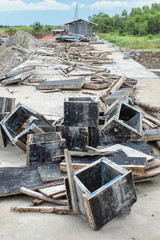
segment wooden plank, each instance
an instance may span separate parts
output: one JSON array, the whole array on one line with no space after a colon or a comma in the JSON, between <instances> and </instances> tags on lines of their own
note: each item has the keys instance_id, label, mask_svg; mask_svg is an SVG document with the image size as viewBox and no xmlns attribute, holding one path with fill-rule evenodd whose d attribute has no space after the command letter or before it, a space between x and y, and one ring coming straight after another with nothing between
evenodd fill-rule
<instances>
[{"instance_id":1,"label":"wooden plank","mask_svg":"<svg viewBox=\"0 0 160 240\"><path fill-rule=\"evenodd\" d=\"M160 175L160 166L147 170L145 174L139 175L134 175L134 181L144 180L147 179L145 180L153 178L159 175Z\"/></svg>"},{"instance_id":2,"label":"wooden plank","mask_svg":"<svg viewBox=\"0 0 160 240\"><path fill-rule=\"evenodd\" d=\"M64 214L67 215L81 215L81 213L79 212L75 212L72 210L71 210L67 207L62 206L61 208L61 206L57 207L25 207L21 206L23 207L11 207L12 212L13 211L26 212L33 212L48 213Z\"/></svg>"},{"instance_id":3,"label":"wooden plank","mask_svg":"<svg viewBox=\"0 0 160 240\"><path fill-rule=\"evenodd\" d=\"M53 164L51 165L38 167L38 169L42 182L49 182L54 181L63 180L66 175L67 174L62 173L60 170L59 166L57 164L55 165Z\"/></svg>"},{"instance_id":4,"label":"wooden plank","mask_svg":"<svg viewBox=\"0 0 160 240\"><path fill-rule=\"evenodd\" d=\"M160 128L156 129L145 130L144 136L145 134L145 140L146 142L153 141L159 141L160 139Z\"/></svg>"},{"instance_id":5,"label":"wooden plank","mask_svg":"<svg viewBox=\"0 0 160 240\"><path fill-rule=\"evenodd\" d=\"M45 133L40 133L34 134L30 134L30 141L28 142L33 143L48 142L53 141L62 140L61 134L56 132L51 133L49 132Z\"/></svg>"},{"instance_id":6,"label":"wooden plank","mask_svg":"<svg viewBox=\"0 0 160 240\"><path fill-rule=\"evenodd\" d=\"M107 89L107 90L103 92L100 96L100 99L103 101L101 102L105 102L105 98L109 95L117 91L118 89L119 91L119 89L126 80L126 76L122 76L120 79L116 79Z\"/></svg>"},{"instance_id":7,"label":"wooden plank","mask_svg":"<svg viewBox=\"0 0 160 240\"><path fill-rule=\"evenodd\" d=\"M48 81L40 83L36 88L36 89L41 90L59 89L67 90L68 89L81 89L85 81L85 78L80 78L76 79L63 80L55 81Z\"/></svg>"},{"instance_id":8,"label":"wooden plank","mask_svg":"<svg viewBox=\"0 0 160 240\"><path fill-rule=\"evenodd\" d=\"M25 72L23 73L22 73L18 75L11 77L4 79L6 80L1 81L1 84L4 86L12 84L18 83L22 81L31 75L31 73L29 72Z\"/></svg>"},{"instance_id":9,"label":"wooden plank","mask_svg":"<svg viewBox=\"0 0 160 240\"><path fill-rule=\"evenodd\" d=\"M96 83L89 81L89 82L85 82L83 86L84 89L86 89L98 90L106 88L111 84L109 83L98 83L94 82Z\"/></svg>"},{"instance_id":10,"label":"wooden plank","mask_svg":"<svg viewBox=\"0 0 160 240\"><path fill-rule=\"evenodd\" d=\"M50 198L45 197L44 195L35 191L28 189L24 187L21 187L20 190L20 192L33 197L43 200L49 202L53 202L51 203L55 202Z\"/></svg>"},{"instance_id":11,"label":"wooden plank","mask_svg":"<svg viewBox=\"0 0 160 240\"><path fill-rule=\"evenodd\" d=\"M147 170L158 167L160 166L160 160L156 159L154 159L152 160L147 162L146 168L145 169Z\"/></svg>"},{"instance_id":12,"label":"wooden plank","mask_svg":"<svg viewBox=\"0 0 160 240\"><path fill-rule=\"evenodd\" d=\"M67 172L69 184L69 186L71 197L72 207L75 212L78 212L78 206L76 192L74 179L73 174L71 162L71 157L68 150L66 148L64 151L65 155L65 159L67 164Z\"/></svg>"},{"instance_id":13,"label":"wooden plank","mask_svg":"<svg viewBox=\"0 0 160 240\"><path fill-rule=\"evenodd\" d=\"M66 140L66 145L67 149L71 150L80 151L85 151L86 146L89 144L89 138L88 127L76 127L64 126L63 129L63 136Z\"/></svg>"},{"instance_id":14,"label":"wooden plank","mask_svg":"<svg viewBox=\"0 0 160 240\"><path fill-rule=\"evenodd\" d=\"M48 197L52 196L53 195L57 195L55 194L61 193L65 191L65 185L63 184L64 185L60 185L46 188L40 189L39 190L41 193Z\"/></svg>"},{"instance_id":15,"label":"wooden plank","mask_svg":"<svg viewBox=\"0 0 160 240\"><path fill-rule=\"evenodd\" d=\"M18 75L19 74L24 73L24 72L33 70L35 67L32 66L32 67L19 68L19 69L9 72L5 73L0 75L0 80L4 80L3 79Z\"/></svg>"},{"instance_id":16,"label":"wooden plank","mask_svg":"<svg viewBox=\"0 0 160 240\"><path fill-rule=\"evenodd\" d=\"M34 190L45 187L60 185L63 183L63 180L51 182L49 183L44 183L41 181L39 173L36 166L32 167L8 167L0 168L0 183L1 181L0 188L0 197L4 196L15 195L20 193L20 188L23 187Z\"/></svg>"},{"instance_id":17,"label":"wooden plank","mask_svg":"<svg viewBox=\"0 0 160 240\"><path fill-rule=\"evenodd\" d=\"M0 114L4 114L7 113L12 112L12 111L15 107L15 98L10 98L0 97Z\"/></svg>"},{"instance_id":18,"label":"wooden plank","mask_svg":"<svg viewBox=\"0 0 160 240\"><path fill-rule=\"evenodd\" d=\"M56 194L52 196L53 199L62 198L66 197L66 192L62 192L57 194Z\"/></svg>"},{"instance_id":19,"label":"wooden plank","mask_svg":"<svg viewBox=\"0 0 160 240\"><path fill-rule=\"evenodd\" d=\"M115 152L113 156L109 156L104 153L103 155L115 163L128 170L130 170L135 174L143 174L145 173L146 165L146 157L128 157L123 151L119 150L120 151ZM96 156L90 157L92 156L87 156L85 157L72 157L72 164L73 172L74 172L92 163L100 158L101 157ZM61 171L66 172L66 164L64 161L60 163L60 167Z\"/></svg>"},{"instance_id":20,"label":"wooden plank","mask_svg":"<svg viewBox=\"0 0 160 240\"><path fill-rule=\"evenodd\" d=\"M54 141L50 142L38 143L31 144L27 142L26 146L27 156L27 163L28 165L34 163L51 162L56 163L61 161L62 160L58 158L54 159L54 156L58 155L62 155L64 153L64 149L66 145L66 141L65 140L61 140L59 141Z\"/></svg>"}]
</instances>

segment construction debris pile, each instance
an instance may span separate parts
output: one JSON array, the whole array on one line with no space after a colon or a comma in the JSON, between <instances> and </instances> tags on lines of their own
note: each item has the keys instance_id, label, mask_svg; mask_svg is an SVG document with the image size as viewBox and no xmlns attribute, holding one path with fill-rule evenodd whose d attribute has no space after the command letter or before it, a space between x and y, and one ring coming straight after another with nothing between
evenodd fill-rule
<instances>
[{"instance_id":1,"label":"construction debris pile","mask_svg":"<svg viewBox=\"0 0 160 240\"><path fill-rule=\"evenodd\" d=\"M33 201L29 207L11 207L12 210L20 211L51 212L51 213L84 215L94 230L98 230L121 212L130 211L130 208L137 200L134 182L150 180L160 174L160 161L158 156L154 155L152 149L146 142L154 141L160 149L160 123L159 108L142 103L132 95L138 81L133 79L113 74L104 66L113 61L108 57L110 52L98 52L92 46L85 43L72 43L66 44L48 43L47 47L44 43L40 50L21 49L30 54L29 59L12 71L1 74L0 78L2 86L13 84L35 85L37 89L46 92L66 90L70 89L74 90L89 89L88 97L69 97L64 99L64 116L58 119L51 119L21 104L15 105L15 98L0 98L0 139L1 147L6 147L9 142L26 152L26 167L11 167L0 168L0 196L7 196L22 193L34 197ZM44 207L39 205L45 202L60 205ZM61 76L64 80L59 80Z\"/></svg>"}]
</instances>

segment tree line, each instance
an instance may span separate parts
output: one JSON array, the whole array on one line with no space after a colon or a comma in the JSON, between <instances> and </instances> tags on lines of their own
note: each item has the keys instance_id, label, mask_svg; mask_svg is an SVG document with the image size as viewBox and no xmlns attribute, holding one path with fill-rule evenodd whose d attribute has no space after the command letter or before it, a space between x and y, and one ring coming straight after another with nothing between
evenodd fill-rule
<instances>
[{"instance_id":1,"label":"tree line","mask_svg":"<svg viewBox=\"0 0 160 240\"><path fill-rule=\"evenodd\" d=\"M100 33L117 32L121 35L137 35L141 36L146 35L159 33L160 31L160 4L155 3L150 6L152 7L146 6L141 7L143 8L132 8L129 14L126 10L122 11L121 15L117 14L116 14L112 17L105 13L101 12L98 14L93 14L95 15L89 17L89 21L91 21L98 24L94 26L94 30L100 32Z\"/></svg>"}]
</instances>

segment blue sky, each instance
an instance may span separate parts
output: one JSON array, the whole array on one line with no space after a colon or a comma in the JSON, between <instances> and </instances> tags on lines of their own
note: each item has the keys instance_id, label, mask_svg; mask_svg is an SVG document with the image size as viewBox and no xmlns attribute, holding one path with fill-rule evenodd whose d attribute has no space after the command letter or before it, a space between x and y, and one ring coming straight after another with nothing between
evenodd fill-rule
<instances>
[{"instance_id":1,"label":"blue sky","mask_svg":"<svg viewBox=\"0 0 160 240\"><path fill-rule=\"evenodd\" d=\"M0 25L30 25L36 21L38 21L42 24L55 25L61 25L65 23L73 20L74 12L76 1L72 0L0 0ZM88 16L99 13L100 11L108 14L112 16L117 13L120 14L125 8L128 12L132 7L141 7L145 5L151 6L152 3L159 3L160 5L160 0L107 0L109 1L103 0L79 0L79 18L88 19Z\"/></svg>"}]
</instances>

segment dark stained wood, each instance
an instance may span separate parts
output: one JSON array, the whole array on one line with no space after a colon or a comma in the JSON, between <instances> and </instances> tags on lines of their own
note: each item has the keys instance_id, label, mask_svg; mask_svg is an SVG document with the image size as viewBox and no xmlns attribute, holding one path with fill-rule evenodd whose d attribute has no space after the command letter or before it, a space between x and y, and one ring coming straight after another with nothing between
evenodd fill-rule
<instances>
[{"instance_id":1,"label":"dark stained wood","mask_svg":"<svg viewBox=\"0 0 160 240\"><path fill-rule=\"evenodd\" d=\"M84 127L97 127L98 123L99 110L98 107L98 101L90 97L78 97L80 98L73 97L75 98L71 97L70 98L66 98L64 102L64 126Z\"/></svg>"},{"instance_id":2,"label":"dark stained wood","mask_svg":"<svg viewBox=\"0 0 160 240\"><path fill-rule=\"evenodd\" d=\"M46 166L42 166L38 167L38 169L42 182L49 182L54 181L63 180L66 175L66 173L62 173L60 170L60 168L58 164L53 164Z\"/></svg>"},{"instance_id":3,"label":"dark stained wood","mask_svg":"<svg viewBox=\"0 0 160 240\"><path fill-rule=\"evenodd\" d=\"M38 171L37 166L31 167L8 167L0 168L0 197L3 196L15 195L20 193L20 189L21 187L25 187L29 189L35 190L40 188L52 186L62 184L63 180L59 181L56 181L48 183L44 183L42 182Z\"/></svg>"},{"instance_id":4,"label":"dark stained wood","mask_svg":"<svg viewBox=\"0 0 160 240\"><path fill-rule=\"evenodd\" d=\"M66 140L66 145L67 149L71 150L80 151L85 151L86 147L89 143L88 127L72 127L64 126L63 129L63 136Z\"/></svg>"},{"instance_id":5,"label":"dark stained wood","mask_svg":"<svg viewBox=\"0 0 160 240\"><path fill-rule=\"evenodd\" d=\"M26 146L27 156L27 165L32 164L37 162L40 163L47 162L51 162L56 163L61 162L61 158L59 158L55 159L54 156L59 155L60 155L64 154L64 150L66 145L66 141L63 139L64 140L48 142L40 143L42 142L38 143L31 144L27 142L27 148Z\"/></svg>"},{"instance_id":6,"label":"dark stained wood","mask_svg":"<svg viewBox=\"0 0 160 240\"><path fill-rule=\"evenodd\" d=\"M36 88L36 89L41 90L59 89L65 89L63 90L72 89L81 89L85 81L85 78L80 78L76 79L70 79L66 80L52 81L46 81L39 84Z\"/></svg>"}]
</instances>

